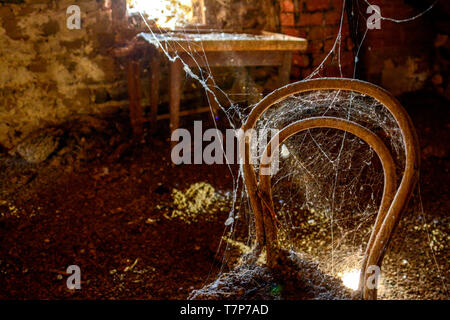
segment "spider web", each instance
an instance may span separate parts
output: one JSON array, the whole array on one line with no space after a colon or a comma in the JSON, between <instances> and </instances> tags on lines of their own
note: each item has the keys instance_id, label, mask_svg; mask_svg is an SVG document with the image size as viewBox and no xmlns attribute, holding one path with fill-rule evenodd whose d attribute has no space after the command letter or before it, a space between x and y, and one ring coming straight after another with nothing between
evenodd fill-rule
<instances>
[{"instance_id":1,"label":"spider web","mask_svg":"<svg viewBox=\"0 0 450 320\"><path fill-rule=\"evenodd\" d=\"M368 145L352 134L330 129L313 129L294 135L281 146L279 169L272 179L273 198L279 226L278 240L281 246L289 250L298 259L304 259L299 265L305 267L304 261L317 261L317 267L324 273L317 276L321 284L331 280L324 275L340 278L345 271L360 268L365 248L377 214L383 190L383 171L378 157ZM336 90L323 90L293 95L278 103L265 112L256 124L257 131L280 130L294 121L315 116L330 116L355 121L380 136L390 151L396 164L397 177L401 177L405 157L404 146L400 131L392 115L377 100L360 93ZM212 276L205 280L205 287L193 293L191 297L230 297L219 289L224 282L243 282L242 278L264 278L267 283L271 281L261 276L263 261L254 258L251 248L255 245L255 226L242 172L234 172L231 164L227 163L233 180L233 188L229 216L226 221L221 243L216 255L222 261L218 278L212 282ZM234 96L221 89L216 83L209 66L202 68L192 68L153 31L142 12L141 16L149 31L147 38L150 44L159 47L170 62L180 60L187 75L196 80L220 108L232 129L240 128L245 121L253 105L246 106L237 102ZM320 77L327 64L336 61L342 78L341 54L343 25L346 1L343 0L340 24L333 46L318 67L306 79ZM188 42L183 49L183 54L187 54L193 61L207 60L201 42ZM436 0L428 9L413 17L406 19L397 19L381 16L381 20L403 23L419 18L434 7ZM357 69L359 52L364 43L368 28L357 45L354 67L354 76ZM228 252L236 249L236 242L241 243L240 258L237 263ZM248 236L243 238L237 232L242 225L248 228ZM211 101L208 100L214 125L218 127ZM346 297L337 294L323 298ZM225 97L226 103L222 102L217 96ZM257 173L259 167L257 162L254 169ZM351 15L364 14L352 11ZM250 284L244 281L247 290Z\"/></svg>"}]
</instances>

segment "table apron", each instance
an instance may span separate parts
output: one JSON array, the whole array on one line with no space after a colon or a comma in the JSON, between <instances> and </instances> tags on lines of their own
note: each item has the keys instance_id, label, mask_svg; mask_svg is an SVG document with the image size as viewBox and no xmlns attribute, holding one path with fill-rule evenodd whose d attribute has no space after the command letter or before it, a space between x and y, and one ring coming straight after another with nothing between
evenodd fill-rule
<instances>
[{"instance_id":1,"label":"table apron","mask_svg":"<svg viewBox=\"0 0 450 320\"><path fill-rule=\"evenodd\" d=\"M186 53L181 53L180 58L190 67L233 67L256 66L282 66L286 55L292 53L289 51L229 51L217 52L209 52L199 53L195 52L190 55Z\"/></svg>"}]
</instances>

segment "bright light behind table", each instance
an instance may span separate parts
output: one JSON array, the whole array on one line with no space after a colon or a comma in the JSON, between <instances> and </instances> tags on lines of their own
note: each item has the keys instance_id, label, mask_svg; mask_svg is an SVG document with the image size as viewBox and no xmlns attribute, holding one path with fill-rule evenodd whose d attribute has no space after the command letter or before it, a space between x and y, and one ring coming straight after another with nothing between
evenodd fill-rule
<instances>
[{"instance_id":1,"label":"bright light behind table","mask_svg":"<svg viewBox=\"0 0 450 320\"><path fill-rule=\"evenodd\" d=\"M127 0L129 13L139 12L148 15L148 18L155 21L160 28L173 29L176 27L182 26L192 21L193 17L193 0L150 0L152 1L144 0Z\"/></svg>"}]
</instances>

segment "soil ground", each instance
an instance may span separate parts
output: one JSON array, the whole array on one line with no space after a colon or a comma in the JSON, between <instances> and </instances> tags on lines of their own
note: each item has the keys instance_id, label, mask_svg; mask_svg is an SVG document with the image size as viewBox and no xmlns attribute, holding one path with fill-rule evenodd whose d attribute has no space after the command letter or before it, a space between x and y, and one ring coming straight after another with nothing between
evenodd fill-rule
<instances>
[{"instance_id":1,"label":"soil ground","mask_svg":"<svg viewBox=\"0 0 450 320\"><path fill-rule=\"evenodd\" d=\"M224 223L228 216L229 207L226 200L211 211L209 219L200 219L191 223L165 216L173 188L185 190L195 183L206 182L225 197L232 191L232 179L229 171L225 165L194 165L172 166L165 122L160 123L161 130L155 135L148 134L144 141L126 148L129 131L126 115L110 119L107 130L72 133L65 136L64 144L45 162L38 165L29 164L19 157L3 153L0 157L0 299L186 299L193 290L200 288L216 279L219 271L227 271L228 266L224 267L217 249L225 228ZM391 287L381 297L388 299L448 299L449 259L448 245L449 239L449 154L450 128L448 103L426 93L417 93L403 98L403 103L410 113L419 133L422 151L422 162L420 188L424 214L406 213L399 225L383 265L386 281ZM82 290L67 290L65 269L70 265L79 265L82 271ZM191 123L193 119L185 118L185 123Z\"/></svg>"}]
</instances>

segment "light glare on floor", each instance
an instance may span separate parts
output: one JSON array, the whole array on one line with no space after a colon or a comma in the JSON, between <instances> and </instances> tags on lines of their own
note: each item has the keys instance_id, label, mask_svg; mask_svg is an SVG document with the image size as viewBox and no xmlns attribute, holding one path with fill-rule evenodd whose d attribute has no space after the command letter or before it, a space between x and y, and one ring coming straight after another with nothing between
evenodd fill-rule
<instances>
[{"instance_id":1,"label":"light glare on floor","mask_svg":"<svg viewBox=\"0 0 450 320\"><path fill-rule=\"evenodd\" d=\"M353 290L357 290L358 288L359 281L360 275L360 270L356 269L352 269L352 270L347 271L342 274L341 277L342 280L344 285L348 288L352 289Z\"/></svg>"}]
</instances>

